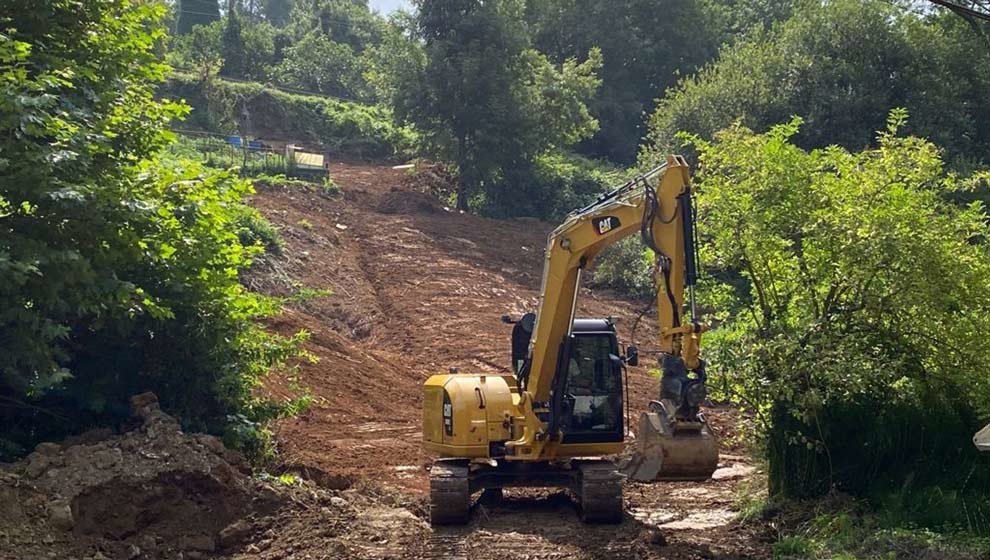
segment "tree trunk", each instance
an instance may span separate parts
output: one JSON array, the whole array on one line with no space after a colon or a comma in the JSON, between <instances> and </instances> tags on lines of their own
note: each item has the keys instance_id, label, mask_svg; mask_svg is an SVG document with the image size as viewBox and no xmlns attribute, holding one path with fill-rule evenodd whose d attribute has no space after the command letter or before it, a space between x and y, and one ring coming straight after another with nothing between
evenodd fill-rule
<instances>
[{"instance_id":1,"label":"tree trunk","mask_svg":"<svg viewBox=\"0 0 990 560\"><path fill-rule=\"evenodd\" d=\"M468 211L467 188L464 181L460 180L458 184L456 195L456 206L457 210L466 212Z\"/></svg>"}]
</instances>

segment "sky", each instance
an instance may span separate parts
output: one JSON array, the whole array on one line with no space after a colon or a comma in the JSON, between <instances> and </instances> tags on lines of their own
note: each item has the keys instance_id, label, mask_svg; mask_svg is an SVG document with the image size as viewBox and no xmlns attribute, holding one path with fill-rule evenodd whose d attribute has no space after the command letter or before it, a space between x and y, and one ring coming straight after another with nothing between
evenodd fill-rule
<instances>
[{"instance_id":1,"label":"sky","mask_svg":"<svg viewBox=\"0 0 990 560\"><path fill-rule=\"evenodd\" d=\"M398 8L403 8L409 10L411 7L411 0L370 0L370 6L375 10L383 14L387 14Z\"/></svg>"}]
</instances>

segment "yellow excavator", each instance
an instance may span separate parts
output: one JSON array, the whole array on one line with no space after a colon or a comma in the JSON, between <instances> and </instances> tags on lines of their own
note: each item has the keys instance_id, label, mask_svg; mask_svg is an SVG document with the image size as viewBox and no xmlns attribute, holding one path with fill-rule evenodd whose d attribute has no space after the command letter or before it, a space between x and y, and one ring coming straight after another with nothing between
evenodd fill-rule
<instances>
[{"instance_id":1,"label":"yellow excavator","mask_svg":"<svg viewBox=\"0 0 990 560\"><path fill-rule=\"evenodd\" d=\"M694 297L697 270L693 204L688 164L679 156L670 156L665 164L639 176L572 214L548 236L539 311L503 320L512 324L512 374L455 373L432 376L425 382L423 447L439 457L430 469L431 523L459 524L468 522L473 493L500 494L503 487L564 487L576 495L582 520L595 523L621 522L623 480L707 480L718 465L717 444L699 408L706 398L705 363L699 358L700 337L707 327L697 320ZM660 392L640 419L639 431L620 465L615 457L627 450L628 386L625 367L638 365L638 349L631 344L622 351L612 319L576 319L575 312L582 274L603 249L637 232L656 255L656 303L660 328ZM685 286L690 297L685 307Z\"/></svg>"}]
</instances>

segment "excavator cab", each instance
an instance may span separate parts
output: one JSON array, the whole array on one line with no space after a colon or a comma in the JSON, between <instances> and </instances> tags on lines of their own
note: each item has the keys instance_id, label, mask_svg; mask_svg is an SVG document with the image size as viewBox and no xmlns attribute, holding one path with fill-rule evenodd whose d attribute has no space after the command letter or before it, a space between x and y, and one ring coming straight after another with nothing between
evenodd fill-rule
<instances>
[{"instance_id":1,"label":"excavator cab","mask_svg":"<svg viewBox=\"0 0 990 560\"><path fill-rule=\"evenodd\" d=\"M571 334L565 339L559 361L550 400L552 410L550 434L560 434L561 444L622 442L624 433L622 377L622 367L614 325L607 319L576 319Z\"/></svg>"}]
</instances>

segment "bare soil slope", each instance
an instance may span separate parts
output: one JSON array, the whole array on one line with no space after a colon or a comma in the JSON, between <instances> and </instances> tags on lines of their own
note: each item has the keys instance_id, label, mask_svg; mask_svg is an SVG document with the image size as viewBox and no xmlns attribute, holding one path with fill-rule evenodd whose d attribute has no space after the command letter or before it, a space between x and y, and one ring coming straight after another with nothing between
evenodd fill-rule
<instances>
[{"instance_id":1,"label":"bare soil slope","mask_svg":"<svg viewBox=\"0 0 990 560\"><path fill-rule=\"evenodd\" d=\"M243 460L213 437L182 433L177 422L159 410L153 394L136 396L132 429L122 434L90 433L60 444L44 443L17 465L0 465L0 560L55 559L93 560L180 559L294 560L410 558L414 559L769 558L765 524L738 524L734 507L737 488L760 475L729 445L713 480L705 483L629 484L625 492L626 519L618 526L584 526L566 493L553 490L510 491L501 504L476 505L470 525L432 530L426 515L427 457L420 449L421 382L429 375L455 366L464 371L506 371L509 328L498 320L503 313L521 313L537 306L544 238L551 226L532 220L495 221L445 210L435 199L405 187L404 174L386 167L340 163L331 170L343 193L331 196L316 189L265 187L253 201L281 230L285 243L282 254L259 264L246 281L258 290L298 297L273 325L286 334L305 329L312 334L306 348L320 360L270 378L266 390L286 398L307 387L315 403L304 415L281 422L277 435L285 472L301 475L277 477L251 471ZM625 335L638 311L627 301L588 292L583 294L582 314L614 317ZM631 371L633 410L644 406L657 392L657 381L641 369ZM732 434L738 415L732 409L711 409L712 424L724 437ZM638 336L648 341L656 326L646 323ZM312 290L333 290L328 297Z\"/></svg>"},{"instance_id":2,"label":"bare soil slope","mask_svg":"<svg viewBox=\"0 0 990 560\"><path fill-rule=\"evenodd\" d=\"M316 364L302 363L294 374L271 381L272 389L287 392L296 384L310 388L317 400L308 412L279 426L278 440L288 465L328 484L343 487L356 481L377 481L423 500L429 458L420 448L421 385L428 375L455 367L463 371L507 371L510 327L499 322L500 315L534 310L538 302L544 243L552 225L529 219L497 221L451 211L427 195L410 189L405 172L372 165L335 163L330 172L343 194L336 196L275 187L260 190L253 203L280 228L286 244L282 255L261 267L252 280L258 288L286 295L302 287L332 290L333 295L299 302L276 323L279 330L288 333L303 329L312 333L308 349L321 359ZM733 509L735 487L754 470L738 455L724 455L718 480L703 484L630 485L627 490L628 521L619 528L590 528L578 522L567 497L553 492L515 492L498 508L479 507L471 527L431 535L430 555L477 558L545 558L654 556L669 558L704 558L767 557L768 548L752 527L738 526ZM640 310L628 301L584 290L579 315L614 317L625 336ZM643 368L633 368L630 377L633 411L655 397L658 382ZM709 414L716 429L726 435L733 431L734 411L717 409ZM637 339L650 341L656 326L648 320L638 328Z\"/></svg>"}]
</instances>

